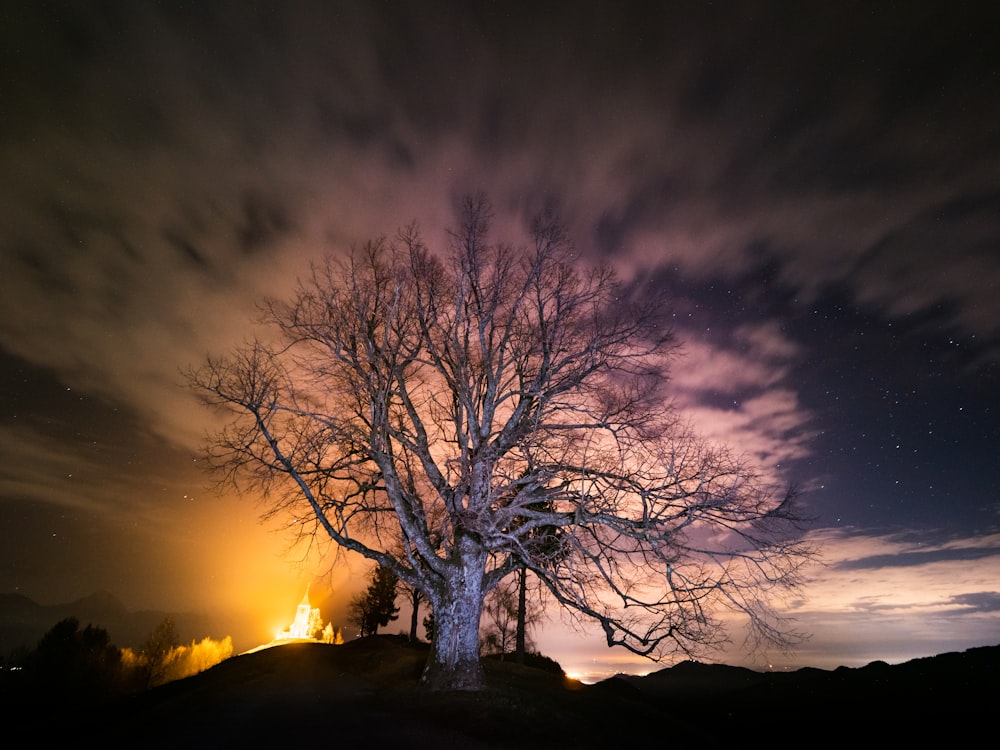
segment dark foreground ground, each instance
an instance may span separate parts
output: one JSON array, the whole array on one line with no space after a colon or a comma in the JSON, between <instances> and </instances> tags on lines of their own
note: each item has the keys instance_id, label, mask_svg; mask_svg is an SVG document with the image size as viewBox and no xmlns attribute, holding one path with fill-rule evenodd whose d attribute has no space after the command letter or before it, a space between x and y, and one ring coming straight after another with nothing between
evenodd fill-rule
<instances>
[{"instance_id":1,"label":"dark foreground ground","mask_svg":"<svg viewBox=\"0 0 1000 750\"><path fill-rule=\"evenodd\" d=\"M379 636L341 645L289 644L230 659L201 674L86 711L45 701L8 712L17 701L4 700L8 734L28 726L33 743L49 744L46 740L88 747L182 748L333 747L460 749L786 746L805 742L825 746L880 741L957 746L995 736L1000 694L1000 645L891 665L876 662L861 669L803 670L787 673L761 673L739 668L687 662L644 677L619 677L588 687L535 668L490 661L486 662L489 689L481 693L425 694L416 687L428 647L410 645L396 636Z\"/></svg>"}]
</instances>

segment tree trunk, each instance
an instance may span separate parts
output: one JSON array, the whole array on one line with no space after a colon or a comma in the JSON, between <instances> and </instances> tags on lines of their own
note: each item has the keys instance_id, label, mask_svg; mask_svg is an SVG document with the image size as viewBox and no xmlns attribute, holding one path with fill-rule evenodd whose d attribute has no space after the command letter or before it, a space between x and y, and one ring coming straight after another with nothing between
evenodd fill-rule
<instances>
[{"instance_id":1,"label":"tree trunk","mask_svg":"<svg viewBox=\"0 0 1000 750\"><path fill-rule=\"evenodd\" d=\"M435 691L461 690L472 691L481 689L485 686L479 651L479 631L484 599L483 580L486 556L481 548L477 549L475 543L457 543L466 548L458 556L455 567L451 570L443 592L431 595L435 622L431 650L421 678L421 684L428 689Z\"/></svg>"},{"instance_id":2,"label":"tree trunk","mask_svg":"<svg viewBox=\"0 0 1000 750\"><path fill-rule=\"evenodd\" d=\"M516 631L516 642L515 646L516 660L517 664L524 664L525 660L526 616L526 591L527 569L522 566L519 573L518 609Z\"/></svg>"},{"instance_id":3,"label":"tree trunk","mask_svg":"<svg viewBox=\"0 0 1000 750\"><path fill-rule=\"evenodd\" d=\"M421 595L418 589L413 589L411 593L411 598L412 610L410 627L409 640L411 643L415 643L419 640L417 635L419 606L421 599Z\"/></svg>"}]
</instances>

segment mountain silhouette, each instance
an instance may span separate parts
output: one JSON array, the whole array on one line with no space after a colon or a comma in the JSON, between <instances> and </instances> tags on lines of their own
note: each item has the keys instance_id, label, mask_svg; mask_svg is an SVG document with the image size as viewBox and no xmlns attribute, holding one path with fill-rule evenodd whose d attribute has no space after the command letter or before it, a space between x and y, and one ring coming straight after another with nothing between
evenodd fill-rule
<instances>
[{"instance_id":1,"label":"mountain silhouette","mask_svg":"<svg viewBox=\"0 0 1000 750\"><path fill-rule=\"evenodd\" d=\"M91 625L107 630L112 643L120 647L138 648L164 618L171 617L182 642L209 636L220 637L228 634L219 632L209 617L193 613L173 613L157 610L129 611L119 599L109 592L100 590L75 601L53 605L40 605L27 597L16 593L0 594L0 657L5 658L16 652L33 649L42 636L58 622L69 617L75 617L82 626Z\"/></svg>"},{"instance_id":2,"label":"mountain silhouette","mask_svg":"<svg viewBox=\"0 0 1000 750\"><path fill-rule=\"evenodd\" d=\"M680 716L695 717L722 737L746 739L747 728L756 726L790 734L843 739L873 737L895 740L905 737L925 741L931 736L947 736L949 743L960 737L975 737L975 728L983 728L995 710L1000 692L1000 645L910 660L893 666L879 660L859 668L839 667L833 670L806 668L785 672L758 672L746 668L686 662L643 677L619 675L598 687L652 706L668 707Z\"/></svg>"}]
</instances>

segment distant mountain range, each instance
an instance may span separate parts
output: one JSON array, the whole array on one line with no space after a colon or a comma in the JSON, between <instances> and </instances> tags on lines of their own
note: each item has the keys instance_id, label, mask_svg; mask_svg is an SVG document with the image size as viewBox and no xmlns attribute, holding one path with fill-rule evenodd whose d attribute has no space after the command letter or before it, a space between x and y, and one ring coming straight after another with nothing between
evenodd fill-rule
<instances>
[{"instance_id":1,"label":"distant mountain range","mask_svg":"<svg viewBox=\"0 0 1000 750\"><path fill-rule=\"evenodd\" d=\"M174 613L156 610L129 611L114 595L106 591L99 591L76 601L54 605L41 605L22 595L14 593L0 594L0 658L6 658L18 650L33 649L41 637L58 622L69 617L75 617L83 628L88 624L108 630L111 642L120 647L139 647L166 617L172 618L182 643L207 637L220 638L227 634L219 632L209 617L192 613Z\"/></svg>"},{"instance_id":2,"label":"distant mountain range","mask_svg":"<svg viewBox=\"0 0 1000 750\"><path fill-rule=\"evenodd\" d=\"M855 730L858 738L877 732L879 736L915 738L977 736L975 730L992 720L1000 693L1000 644L914 659L896 665L877 660L859 668L841 667L829 670L808 667L786 672L762 672L740 667L686 661L643 677L620 675L596 684L598 689L616 697L654 707L668 708L674 715L691 717L721 737L739 738L749 736L748 728L757 727L762 735L778 734L820 737L831 734L846 739Z\"/></svg>"}]
</instances>

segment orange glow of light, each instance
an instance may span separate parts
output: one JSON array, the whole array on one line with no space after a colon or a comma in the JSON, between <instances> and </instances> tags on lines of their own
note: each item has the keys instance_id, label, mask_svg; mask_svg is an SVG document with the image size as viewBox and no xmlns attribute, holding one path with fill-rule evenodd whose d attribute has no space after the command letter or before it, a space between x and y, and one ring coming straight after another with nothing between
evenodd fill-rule
<instances>
[{"instance_id":1,"label":"orange glow of light","mask_svg":"<svg viewBox=\"0 0 1000 750\"><path fill-rule=\"evenodd\" d=\"M263 523L260 518L261 506L250 499L216 495L211 501L191 508L181 533L170 540L170 563L163 568L171 571L171 584L179 593L176 609L201 611L208 615L220 633L231 634L237 654L268 642L291 626L306 587L313 583L314 606L349 601L365 577L354 569L358 564L339 564L328 574L333 560L290 547L290 537L281 531L280 518ZM323 619L331 620L335 613L323 611ZM347 623L335 621L333 625L343 627Z\"/></svg>"}]
</instances>

